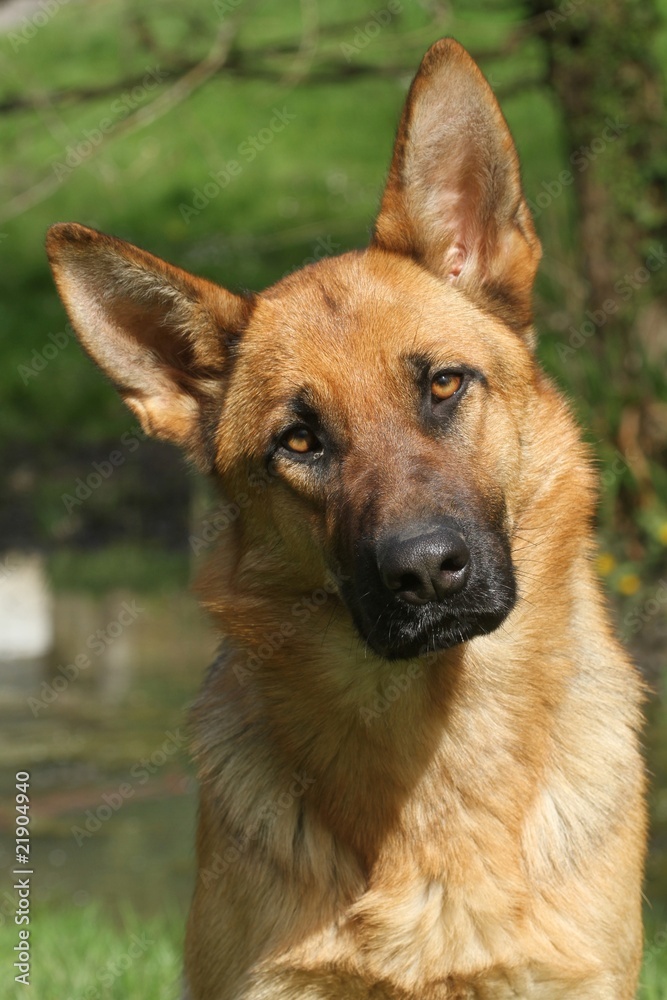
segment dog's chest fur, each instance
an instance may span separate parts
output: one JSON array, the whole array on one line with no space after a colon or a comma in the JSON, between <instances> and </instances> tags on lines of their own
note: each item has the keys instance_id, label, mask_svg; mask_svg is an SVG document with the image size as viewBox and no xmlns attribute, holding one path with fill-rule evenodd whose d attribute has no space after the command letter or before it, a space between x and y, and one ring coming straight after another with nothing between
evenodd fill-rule
<instances>
[{"instance_id":1,"label":"dog's chest fur","mask_svg":"<svg viewBox=\"0 0 667 1000\"><path fill-rule=\"evenodd\" d=\"M605 724L611 701L622 703L627 693L599 683L593 653L590 668L569 681L555 722L551 705L548 729L536 705L520 726L505 664L502 689L495 690L492 665L480 658L466 668L476 679L474 695L463 685L439 735L437 748L382 835L375 839L372 823L386 808L386 790L375 776L356 797L353 786L361 773L353 735L338 753L343 780L330 762L323 778L316 756L304 767L313 778L311 785L269 824L263 842L271 900L257 896L259 906L274 907L271 936L244 1000L295 997L303 982L314 1000L348 992L351 998L385 997L389 1000L448 1000L471 997L592 998L616 996L597 958L611 901L593 886L610 885L609 856L598 845L624 835L618 808L637 785L638 757L629 767L627 742L631 739L631 706L625 705L629 728L612 731ZM276 753L267 747L255 764L273 788L285 787L285 775L276 770ZM378 760L396 774L401 754L417 756L416 744L391 748L391 741L378 749ZM562 732L581 728L581 718L587 719L575 760ZM403 714L419 696L418 683L400 699ZM365 863L358 845L374 844L372 859ZM373 766L367 738L364 771ZM325 801L319 796L324 786L333 790ZM216 768L224 789L223 761ZM330 978L340 993L327 993ZM331 729L338 727L332 701ZM326 726L320 725L319 737L326 742ZM578 773L579 786L564 776ZM257 824L247 815L241 822L251 827ZM284 993L275 990L284 974Z\"/></svg>"}]
</instances>

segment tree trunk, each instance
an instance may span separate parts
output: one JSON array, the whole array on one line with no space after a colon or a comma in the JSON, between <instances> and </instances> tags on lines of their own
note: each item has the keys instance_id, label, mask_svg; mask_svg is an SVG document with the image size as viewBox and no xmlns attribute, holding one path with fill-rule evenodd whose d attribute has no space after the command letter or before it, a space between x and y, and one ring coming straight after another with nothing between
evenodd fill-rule
<instances>
[{"instance_id":1,"label":"tree trunk","mask_svg":"<svg viewBox=\"0 0 667 1000\"><path fill-rule=\"evenodd\" d=\"M655 400L654 380L667 365L667 132L664 125L663 76L653 56L653 37L659 22L654 0L565 0L554 8L548 0L525 0L546 49L547 79L561 110L579 222L577 241L578 264L589 284L588 315L580 319L588 333L586 349L593 351L620 402L614 414L608 406L596 431L608 436L610 415L615 443L633 474L635 484L618 491L617 527L633 531L637 506L651 503L655 497L653 463L664 463L667 456L667 404Z\"/></svg>"}]
</instances>

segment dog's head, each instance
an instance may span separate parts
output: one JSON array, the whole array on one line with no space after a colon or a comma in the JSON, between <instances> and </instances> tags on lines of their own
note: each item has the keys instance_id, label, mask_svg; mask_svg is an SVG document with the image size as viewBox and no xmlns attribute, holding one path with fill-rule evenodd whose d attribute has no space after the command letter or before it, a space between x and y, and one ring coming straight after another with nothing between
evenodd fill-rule
<instances>
[{"instance_id":1,"label":"dog's head","mask_svg":"<svg viewBox=\"0 0 667 1000\"><path fill-rule=\"evenodd\" d=\"M331 572L360 635L379 655L389 659L410 657L425 649L443 649L495 629L513 608L515 589L510 536L516 500L512 491L521 460L520 426L539 376L531 353L531 291L540 251L520 184L517 154L497 102L478 68L456 41L444 40L430 48L413 83L403 113L386 188L370 248L307 266L258 296L237 296L120 241L72 223L52 227L47 246L59 290L82 344L112 380L147 432L181 445L200 467L217 475L230 499L245 497L234 538L242 538L245 557L236 560L237 586L306 592Z\"/></svg>"}]
</instances>

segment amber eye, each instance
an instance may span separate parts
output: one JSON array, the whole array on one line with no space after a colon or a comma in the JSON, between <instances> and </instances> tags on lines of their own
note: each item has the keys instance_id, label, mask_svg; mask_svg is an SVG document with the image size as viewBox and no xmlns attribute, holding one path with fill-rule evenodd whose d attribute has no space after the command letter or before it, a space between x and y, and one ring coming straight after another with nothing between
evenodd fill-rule
<instances>
[{"instance_id":1,"label":"amber eye","mask_svg":"<svg viewBox=\"0 0 667 1000\"><path fill-rule=\"evenodd\" d=\"M318 439L308 427L304 426L297 426L286 432L281 439L280 444L287 450L296 454L305 455L320 450L321 445Z\"/></svg>"},{"instance_id":2,"label":"amber eye","mask_svg":"<svg viewBox=\"0 0 667 1000\"><path fill-rule=\"evenodd\" d=\"M435 375L431 383L431 391L434 401L441 401L449 399L457 393L463 384L463 375L459 373L449 372L442 372Z\"/></svg>"}]
</instances>

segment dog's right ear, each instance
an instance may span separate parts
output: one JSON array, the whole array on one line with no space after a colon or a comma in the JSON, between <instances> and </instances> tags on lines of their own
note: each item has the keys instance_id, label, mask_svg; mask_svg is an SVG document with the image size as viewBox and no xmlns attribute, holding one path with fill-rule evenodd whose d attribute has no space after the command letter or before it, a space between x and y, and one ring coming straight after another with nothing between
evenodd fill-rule
<instances>
[{"instance_id":1,"label":"dog's right ear","mask_svg":"<svg viewBox=\"0 0 667 1000\"><path fill-rule=\"evenodd\" d=\"M48 230L46 246L57 287L81 344L110 379L148 434L179 444L204 471L213 465L205 431L221 396L224 373L230 345L243 331L252 310L252 299L237 296L212 283L196 277L125 242L77 224L56 224Z\"/></svg>"},{"instance_id":2,"label":"dog's right ear","mask_svg":"<svg viewBox=\"0 0 667 1000\"><path fill-rule=\"evenodd\" d=\"M385 192L372 241L383 249L411 256L442 279L452 282L484 307L498 315L521 334L531 340L532 287L541 251L521 184L518 157L511 134L489 84L469 54L455 40L446 38L435 43L428 51L411 86L402 115Z\"/></svg>"}]
</instances>

